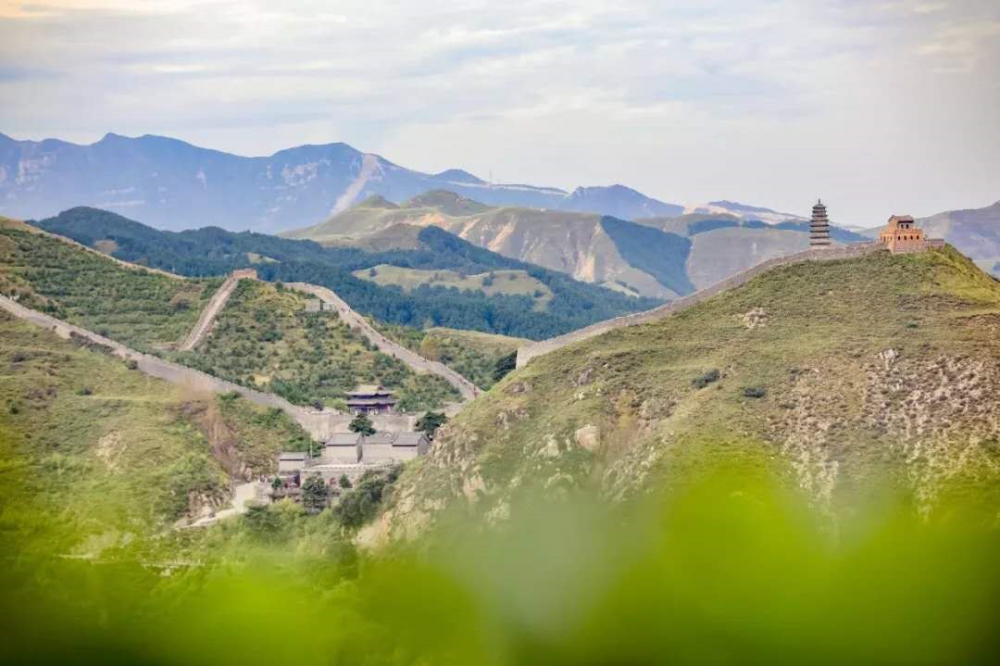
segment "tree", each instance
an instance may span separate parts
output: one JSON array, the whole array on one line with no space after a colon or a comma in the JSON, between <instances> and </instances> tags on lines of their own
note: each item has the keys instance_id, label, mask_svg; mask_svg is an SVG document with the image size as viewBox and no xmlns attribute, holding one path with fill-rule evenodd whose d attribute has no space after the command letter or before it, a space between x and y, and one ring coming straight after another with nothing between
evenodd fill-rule
<instances>
[{"instance_id":1,"label":"tree","mask_svg":"<svg viewBox=\"0 0 1000 666\"><path fill-rule=\"evenodd\" d=\"M339 487L345 490L352 489L353 485L349 479L346 474L342 474L338 481Z\"/></svg>"},{"instance_id":2,"label":"tree","mask_svg":"<svg viewBox=\"0 0 1000 666\"><path fill-rule=\"evenodd\" d=\"M374 435L376 431L373 424L366 414L362 413L358 413L354 418L349 425L349 431L357 433L367 436Z\"/></svg>"},{"instance_id":3,"label":"tree","mask_svg":"<svg viewBox=\"0 0 1000 666\"><path fill-rule=\"evenodd\" d=\"M272 511L269 506L254 503L247 505L247 511L242 517L244 522L253 534L258 537L265 539L271 539L281 530L281 522L279 516Z\"/></svg>"},{"instance_id":4,"label":"tree","mask_svg":"<svg viewBox=\"0 0 1000 666\"><path fill-rule=\"evenodd\" d=\"M303 484L302 488L303 492L302 501L304 508L311 513L317 513L321 511L326 507L328 496L328 489L322 478L318 476L310 476Z\"/></svg>"},{"instance_id":5,"label":"tree","mask_svg":"<svg viewBox=\"0 0 1000 666\"><path fill-rule=\"evenodd\" d=\"M284 484L281 479L277 476L275 476L271 484L272 489L275 493L282 488Z\"/></svg>"},{"instance_id":6,"label":"tree","mask_svg":"<svg viewBox=\"0 0 1000 666\"><path fill-rule=\"evenodd\" d=\"M504 378L508 374L516 368L517 351L499 358L495 363L493 376L495 381L498 382Z\"/></svg>"},{"instance_id":7,"label":"tree","mask_svg":"<svg viewBox=\"0 0 1000 666\"><path fill-rule=\"evenodd\" d=\"M436 412L426 412L415 424L416 430L425 433L429 439L433 440L437 431L443 424L447 422L447 417L444 413Z\"/></svg>"}]
</instances>

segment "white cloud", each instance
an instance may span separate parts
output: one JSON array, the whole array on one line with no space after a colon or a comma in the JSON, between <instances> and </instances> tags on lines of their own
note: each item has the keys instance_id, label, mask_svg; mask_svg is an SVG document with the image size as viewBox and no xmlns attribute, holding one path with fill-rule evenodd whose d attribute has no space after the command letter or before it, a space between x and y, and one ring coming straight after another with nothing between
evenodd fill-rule
<instances>
[{"instance_id":1,"label":"white cloud","mask_svg":"<svg viewBox=\"0 0 1000 666\"><path fill-rule=\"evenodd\" d=\"M107 131L168 134L245 154L258 154L305 142L345 141L418 169L437 170L458 165L484 174L492 169L510 179L570 187L580 184L623 182L670 201L736 197L788 209L823 192L842 201L840 211L856 223L889 198L915 213L998 198L995 179L982 174L1000 173L1000 139L990 110L998 108L998 31L1000 10L992 0L863 3L844 0L702 0L613 2L609 0L455 0L444 4L342 0L334 6L317 0L218 0L212 3L47 0L43 7L0 1L0 89L7 100L1 131L23 137L97 138Z\"/></svg>"}]
</instances>

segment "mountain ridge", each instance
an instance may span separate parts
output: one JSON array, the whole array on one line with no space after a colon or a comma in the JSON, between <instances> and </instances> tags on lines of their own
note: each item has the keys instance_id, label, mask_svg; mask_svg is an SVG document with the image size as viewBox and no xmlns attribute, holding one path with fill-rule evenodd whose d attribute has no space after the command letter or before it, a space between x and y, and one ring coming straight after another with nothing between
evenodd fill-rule
<instances>
[{"instance_id":1,"label":"mountain ridge","mask_svg":"<svg viewBox=\"0 0 1000 666\"><path fill-rule=\"evenodd\" d=\"M151 134L129 137L110 132L92 144L78 144L56 139L33 141L2 137L0 146L0 214L22 218L48 217L75 206L85 205L127 212L153 226L170 230L212 225L232 230L278 231L321 221L330 214L377 194L398 202L434 189L449 188L491 205L523 205L569 211L588 211L625 217L679 214L684 208L655 199L623 186L577 188L571 193L555 187L489 183L460 168L431 174L403 167L378 154L362 152L345 143L308 144L283 149L266 156L248 157L198 146L179 139Z\"/></svg>"}]
</instances>

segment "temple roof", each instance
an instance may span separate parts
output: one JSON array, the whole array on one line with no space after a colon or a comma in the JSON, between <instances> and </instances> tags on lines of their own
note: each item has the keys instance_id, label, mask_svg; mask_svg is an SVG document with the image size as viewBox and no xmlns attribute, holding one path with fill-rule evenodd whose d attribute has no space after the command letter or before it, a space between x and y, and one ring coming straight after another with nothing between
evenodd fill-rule
<instances>
[{"instance_id":1,"label":"temple roof","mask_svg":"<svg viewBox=\"0 0 1000 666\"><path fill-rule=\"evenodd\" d=\"M370 397L366 398L356 397L350 397L346 400L346 404L350 406L367 406L390 405L395 405L398 401L390 395L386 395L381 397Z\"/></svg>"}]
</instances>

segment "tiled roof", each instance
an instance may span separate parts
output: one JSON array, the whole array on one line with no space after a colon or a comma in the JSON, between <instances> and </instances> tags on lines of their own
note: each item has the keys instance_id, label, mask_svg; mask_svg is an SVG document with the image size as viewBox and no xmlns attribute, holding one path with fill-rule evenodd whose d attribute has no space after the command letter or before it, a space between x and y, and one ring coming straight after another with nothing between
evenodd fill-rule
<instances>
[{"instance_id":1,"label":"tiled roof","mask_svg":"<svg viewBox=\"0 0 1000 666\"><path fill-rule=\"evenodd\" d=\"M422 441L426 440L426 435L421 432L399 432L393 442L393 446L418 446Z\"/></svg>"},{"instance_id":2,"label":"tiled roof","mask_svg":"<svg viewBox=\"0 0 1000 666\"><path fill-rule=\"evenodd\" d=\"M362 436L358 433L338 433L332 435L324 441L327 446L353 446L357 445Z\"/></svg>"}]
</instances>

